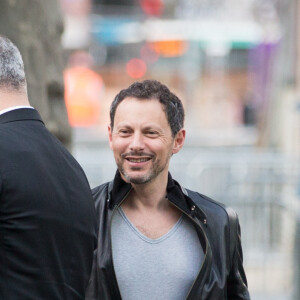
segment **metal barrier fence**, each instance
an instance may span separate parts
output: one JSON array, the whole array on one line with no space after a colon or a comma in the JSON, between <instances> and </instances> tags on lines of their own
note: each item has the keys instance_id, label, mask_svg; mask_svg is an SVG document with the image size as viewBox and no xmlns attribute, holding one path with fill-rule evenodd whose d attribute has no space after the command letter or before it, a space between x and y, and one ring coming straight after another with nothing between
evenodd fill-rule
<instances>
[{"instance_id":1,"label":"metal barrier fence","mask_svg":"<svg viewBox=\"0 0 300 300\"><path fill-rule=\"evenodd\" d=\"M171 167L172 173L184 186L194 189L234 208L238 212L242 230L242 239L244 254L244 261L250 288L252 299L258 300L277 299L283 300L300 299L299 292L295 291L293 299L293 289L297 288L297 270L300 264L299 253L294 251L294 246L300 243L300 234L296 240L297 215L299 210L299 202L296 192L298 182L299 168L295 161L291 161L279 154L253 151L248 149L225 149L205 151L195 148L185 149L186 153L182 158L176 158Z\"/></svg>"},{"instance_id":2,"label":"metal barrier fence","mask_svg":"<svg viewBox=\"0 0 300 300\"><path fill-rule=\"evenodd\" d=\"M250 149L206 149L185 145L183 150L172 158L170 168L173 177L186 187L197 191L234 208L238 212L242 230L242 239L244 254L244 262L249 284L250 291L254 300L265 300L269 299L292 300L293 291L295 280L299 280L299 276L295 271L299 267L300 259L294 259L299 256L294 250L297 224L298 202L296 191L299 169L296 163L291 161L279 154L254 151ZM107 143L93 142L89 143L85 142L75 144L73 153L85 170L92 187L109 180L113 178L116 168L113 157ZM296 290L294 291L295 300L299 298ZM299 239L296 243L300 243L300 232Z\"/></svg>"}]
</instances>

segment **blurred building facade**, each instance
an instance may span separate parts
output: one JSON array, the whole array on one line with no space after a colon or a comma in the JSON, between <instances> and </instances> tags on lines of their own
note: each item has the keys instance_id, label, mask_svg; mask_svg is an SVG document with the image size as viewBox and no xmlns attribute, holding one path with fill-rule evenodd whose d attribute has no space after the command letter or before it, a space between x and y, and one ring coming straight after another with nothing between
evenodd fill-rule
<instances>
[{"instance_id":1,"label":"blurred building facade","mask_svg":"<svg viewBox=\"0 0 300 300\"><path fill-rule=\"evenodd\" d=\"M255 16L255 10L261 10L255 1L199 1L164 1L160 0L138 1L114 1L94 0L91 18L91 43L90 51L109 86L125 86L134 80L154 77L164 82L177 91L185 103L188 116L187 125L199 130L233 128L250 126L255 128L260 118L259 113L267 101L271 70L280 33L277 15L269 8L274 15L269 21L271 29L266 30Z\"/></svg>"}]
</instances>

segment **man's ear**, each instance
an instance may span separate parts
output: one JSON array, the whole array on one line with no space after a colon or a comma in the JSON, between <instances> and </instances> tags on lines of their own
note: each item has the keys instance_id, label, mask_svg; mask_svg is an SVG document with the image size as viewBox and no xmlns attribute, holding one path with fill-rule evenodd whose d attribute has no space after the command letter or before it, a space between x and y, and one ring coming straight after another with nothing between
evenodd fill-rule
<instances>
[{"instance_id":1,"label":"man's ear","mask_svg":"<svg viewBox=\"0 0 300 300\"><path fill-rule=\"evenodd\" d=\"M174 139L174 143L172 153L174 154L180 151L184 144L186 132L185 129L181 129L176 135Z\"/></svg>"},{"instance_id":2,"label":"man's ear","mask_svg":"<svg viewBox=\"0 0 300 300\"><path fill-rule=\"evenodd\" d=\"M112 150L112 129L110 125L108 127L108 131L109 145Z\"/></svg>"}]
</instances>

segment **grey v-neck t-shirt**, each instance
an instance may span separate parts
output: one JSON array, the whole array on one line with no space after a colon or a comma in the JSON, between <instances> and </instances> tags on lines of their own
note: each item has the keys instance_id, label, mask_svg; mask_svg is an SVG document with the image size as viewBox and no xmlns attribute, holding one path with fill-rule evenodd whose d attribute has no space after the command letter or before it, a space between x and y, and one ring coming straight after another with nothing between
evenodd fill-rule
<instances>
[{"instance_id":1,"label":"grey v-neck t-shirt","mask_svg":"<svg viewBox=\"0 0 300 300\"><path fill-rule=\"evenodd\" d=\"M112 244L113 262L119 288L123 300L182 300L186 298L200 270L203 259L203 252L195 229L186 216L182 216L168 233L157 239L151 239L139 232L126 216L122 209L118 208L115 213L112 220Z\"/></svg>"}]
</instances>

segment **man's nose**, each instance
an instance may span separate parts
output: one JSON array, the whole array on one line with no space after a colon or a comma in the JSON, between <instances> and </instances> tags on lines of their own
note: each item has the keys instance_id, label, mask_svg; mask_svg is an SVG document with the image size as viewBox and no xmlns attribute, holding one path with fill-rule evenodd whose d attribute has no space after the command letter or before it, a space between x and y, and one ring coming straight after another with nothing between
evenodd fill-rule
<instances>
[{"instance_id":1,"label":"man's nose","mask_svg":"<svg viewBox=\"0 0 300 300\"><path fill-rule=\"evenodd\" d=\"M139 150L143 150L144 148L144 142L143 135L141 133L137 132L133 134L132 139L130 145L130 150L135 150L135 151Z\"/></svg>"}]
</instances>

